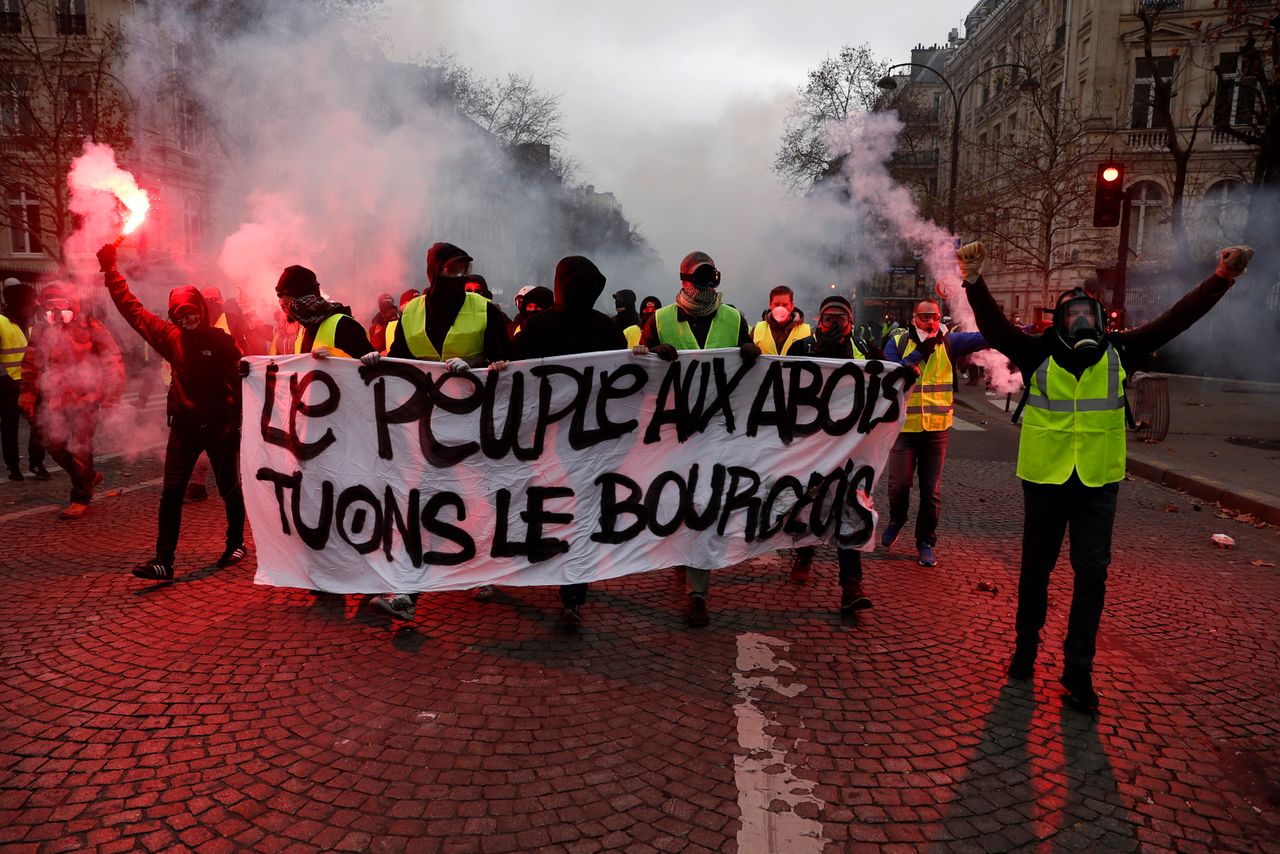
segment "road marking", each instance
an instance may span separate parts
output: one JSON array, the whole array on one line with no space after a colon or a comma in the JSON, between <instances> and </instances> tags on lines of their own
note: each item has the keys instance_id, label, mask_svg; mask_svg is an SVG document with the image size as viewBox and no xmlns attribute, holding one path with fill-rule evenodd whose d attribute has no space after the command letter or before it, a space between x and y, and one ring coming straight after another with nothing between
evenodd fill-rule
<instances>
[{"instance_id":1,"label":"road marking","mask_svg":"<svg viewBox=\"0 0 1280 854\"><path fill-rule=\"evenodd\" d=\"M975 424L966 421L958 417L953 416L953 420L952 429L960 431L974 431L985 432L985 428Z\"/></svg>"},{"instance_id":2,"label":"road marking","mask_svg":"<svg viewBox=\"0 0 1280 854\"><path fill-rule=\"evenodd\" d=\"M764 689L787 698L797 697L807 686L797 682L782 684L776 676L750 675L752 671L772 673L784 668L793 672L797 669L788 662L775 657L774 649L788 650L789 642L757 633L745 633L737 636L737 661L733 679L739 700L734 707L739 745L748 752L735 757L735 775L741 819L737 840L739 854L772 854L776 852L803 854L822 851L827 843L821 822L798 815L794 810L799 803L812 804L820 811L825 805L813 792L815 783L795 777L794 766L787 762L788 748L794 750L796 742L785 743L767 733L777 723L758 708L751 695L753 690Z\"/></svg>"},{"instance_id":3,"label":"road marking","mask_svg":"<svg viewBox=\"0 0 1280 854\"><path fill-rule=\"evenodd\" d=\"M58 504L43 504L0 516L0 523L40 513L60 510L66 505ZM103 493L103 497L113 497L125 494L141 489L162 484L164 479L160 477L121 488L108 490Z\"/></svg>"}]
</instances>

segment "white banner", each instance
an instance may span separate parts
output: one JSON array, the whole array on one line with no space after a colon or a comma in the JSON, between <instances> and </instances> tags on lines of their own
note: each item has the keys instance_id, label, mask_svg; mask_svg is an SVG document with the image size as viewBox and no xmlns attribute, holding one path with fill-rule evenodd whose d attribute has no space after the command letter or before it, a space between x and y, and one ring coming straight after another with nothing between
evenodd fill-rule
<instances>
[{"instance_id":1,"label":"white banner","mask_svg":"<svg viewBox=\"0 0 1280 854\"><path fill-rule=\"evenodd\" d=\"M869 550L877 518L869 496L905 417L905 399L915 372L892 363L764 357L748 367L734 349L682 354L673 364L620 351L512 363L506 371L450 374L439 364L390 358L370 367L342 358L251 357L245 380L241 463L244 493L258 554L257 583L348 593L465 589L484 584L545 585L598 580L680 564L713 570L780 548L826 542Z\"/></svg>"}]
</instances>

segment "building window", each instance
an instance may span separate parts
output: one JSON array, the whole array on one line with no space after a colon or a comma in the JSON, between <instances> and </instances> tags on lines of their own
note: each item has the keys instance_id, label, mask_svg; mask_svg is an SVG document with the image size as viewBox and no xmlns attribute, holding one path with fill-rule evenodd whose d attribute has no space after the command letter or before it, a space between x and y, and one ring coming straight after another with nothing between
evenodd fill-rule
<instances>
[{"instance_id":1,"label":"building window","mask_svg":"<svg viewBox=\"0 0 1280 854\"><path fill-rule=\"evenodd\" d=\"M40 215L39 202L24 188L19 188L9 196L11 245L13 254L43 254L40 239Z\"/></svg>"},{"instance_id":2,"label":"building window","mask_svg":"<svg viewBox=\"0 0 1280 854\"><path fill-rule=\"evenodd\" d=\"M1239 53L1221 55L1218 71L1219 75L1215 106L1215 127L1253 124L1257 90L1257 82L1255 78L1246 75L1241 66Z\"/></svg>"},{"instance_id":3,"label":"building window","mask_svg":"<svg viewBox=\"0 0 1280 854\"><path fill-rule=\"evenodd\" d=\"M932 97L931 116L931 120L935 123L939 122L941 118L942 96L942 92L935 92Z\"/></svg>"},{"instance_id":4,"label":"building window","mask_svg":"<svg viewBox=\"0 0 1280 854\"><path fill-rule=\"evenodd\" d=\"M203 252L203 231L199 200L195 197L188 197L185 203L183 215L184 243L186 253L189 257L198 255Z\"/></svg>"},{"instance_id":5,"label":"building window","mask_svg":"<svg viewBox=\"0 0 1280 854\"><path fill-rule=\"evenodd\" d=\"M66 86L65 126L73 133L90 134L94 125L92 86L90 78L84 75L67 77Z\"/></svg>"},{"instance_id":6,"label":"building window","mask_svg":"<svg viewBox=\"0 0 1280 854\"><path fill-rule=\"evenodd\" d=\"M196 101L190 97L179 96L177 104L177 136L179 148L184 151L194 151L199 141L200 135L199 109Z\"/></svg>"},{"instance_id":7,"label":"building window","mask_svg":"<svg viewBox=\"0 0 1280 854\"><path fill-rule=\"evenodd\" d=\"M32 125L29 99L28 80L24 75L0 76L0 134L11 136L30 134Z\"/></svg>"},{"instance_id":8,"label":"building window","mask_svg":"<svg viewBox=\"0 0 1280 854\"><path fill-rule=\"evenodd\" d=\"M1156 79L1171 80L1174 74L1176 58L1170 57L1156 58L1150 63L1143 57L1139 57L1136 61L1131 128L1153 128L1164 127L1169 119L1170 104L1168 98L1159 98L1156 92L1155 83Z\"/></svg>"},{"instance_id":9,"label":"building window","mask_svg":"<svg viewBox=\"0 0 1280 854\"><path fill-rule=\"evenodd\" d=\"M56 12L57 34L62 35L87 35L86 0L57 0Z\"/></svg>"},{"instance_id":10,"label":"building window","mask_svg":"<svg viewBox=\"0 0 1280 854\"><path fill-rule=\"evenodd\" d=\"M0 0L0 34L17 34L22 32L23 21L21 11L20 0Z\"/></svg>"},{"instance_id":11,"label":"building window","mask_svg":"<svg viewBox=\"0 0 1280 854\"><path fill-rule=\"evenodd\" d=\"M1211 186L1206 192L1201 204L1202 232L1213 235L1213 245L1237 243L1243 238L1249 207L1249 186L1240 181L1234 180L1222 180Z\"/></svg>"},{"instance_id":12,"label":"building window","mask_svg":"<svg viewBox=\"0 0 1280 854\"><path fill-rule=\"evenodd\" d=\"M1130 243L1136 255L1143 256L1145 250L1157 249L1159 227L1164 223L1165 217L1166 197L1163 189L1155 182L1142 182L1130 188L1128 193L1131 207L1130 236Z\"/></svg>"}]
</instances>

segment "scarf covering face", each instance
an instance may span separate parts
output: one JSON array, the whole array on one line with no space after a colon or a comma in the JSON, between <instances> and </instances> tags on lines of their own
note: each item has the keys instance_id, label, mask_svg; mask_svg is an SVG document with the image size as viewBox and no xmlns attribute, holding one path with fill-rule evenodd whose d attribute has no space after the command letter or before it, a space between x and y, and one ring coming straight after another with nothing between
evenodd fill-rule
<instances>
[{"instance_id":1,"label":"scarf covering face","mask_svg":"<svg viewBox=\"0 0 1280 854\"><path fill-rule=\"evenodd\" d=\"M698 288L687 282L682 284L681 290L676 297L676 302L678 306L691 316L702 317L713 315L721 305L724 296L715 288Z\"/></svg>"},{"instance_id":2,"label":"scarf covering face","mask_svg":"<svg viewBox=\"0 0 1280 854\"><path fill-rule=\"evenodd\" d=\"M322 296L313 294L293 298L290 304L290 313L295 320L305 327L313 327L323 322L326 318L343 308L340 304L326 300Z\"/></svg>"}]
</instances>

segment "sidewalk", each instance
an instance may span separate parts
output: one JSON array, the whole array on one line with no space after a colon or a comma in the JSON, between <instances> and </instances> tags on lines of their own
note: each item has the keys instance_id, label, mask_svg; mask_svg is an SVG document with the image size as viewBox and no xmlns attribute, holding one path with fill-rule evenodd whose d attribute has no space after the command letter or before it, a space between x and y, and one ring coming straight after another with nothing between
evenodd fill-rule
<instances>
[{"instance_id":1,"label":"sidewalk","mask_svg":"<svg viewBox=\"0 0 1280 854\"><path fill-rule=\"evenodd\" d=\"M1195 497L1280 526L1280 385L1274 384L1170 375L1166 375L1169 386L1169 433L1164 442L1145 444L1131 433L1128 448L1128 469L1130 474L1179 489ZM1003 412L1004 396L989 395L987 401Z\"/></svg>"}]
</instances>

